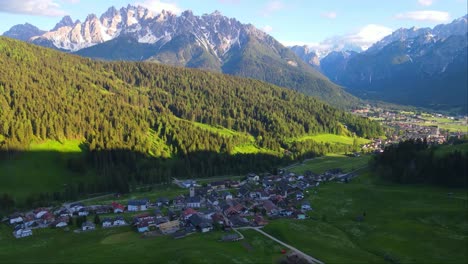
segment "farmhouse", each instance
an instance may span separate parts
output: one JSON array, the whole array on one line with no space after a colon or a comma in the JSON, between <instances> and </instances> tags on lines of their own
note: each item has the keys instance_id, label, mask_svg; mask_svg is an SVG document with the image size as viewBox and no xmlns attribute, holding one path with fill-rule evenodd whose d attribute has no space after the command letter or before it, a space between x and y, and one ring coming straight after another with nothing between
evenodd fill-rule
<instances>
[{"instance_id":1,"label":"farmhouse","mask_svg":"<svg viewBox=\"0 0 468 264\"><path fill-rule=\"evenodd\" d=\"M48 212L49 213L44 214L41 218L41 220L42 224L47 225L48 225L55 221L55 219L54 215Z\"/></svg>"},{"instance_id":2,"label":"farmhouse","mask_svg":"<svg viewBox=\"0 0 468 264\"><path fill-rule=\"evenodd\" d=\"M127 224L124 218L120 216L119 216L115 218L112 223L114 227L115 226L122 226L127 225Z\"/></svg>"},{"instance_id":3,"label":"farmhouse","mask_svg":"<svg viewBox=\"0 0 468 264\"><path fill-rule=\"evenodd\" d=\"M141 199L143 200L130 200L128 203L128 211L143 211L147 210L147 209L149 205L149 200L145 199Z\"/></svg>"},{"instance_id":4,"label":"farmhouse","mask_svg":"<svg viewBox=\"0 0 468 264\"><path fill-rule=\"evenodd\" d=\"M192 215L197 213L197 211L192 208L190 208L186 209L183 213L183 218L186 220L188 220Z\"/></svg>"},{"instance_id":5,"label":"farmhouse","mask_svg":"<svg viewBox=\"0 0 468 264\"><path fill-rule=\"evenodd\" d=\"M68 222L69 218L67 217L61 217L59 218L50 224L50 226L56 228L60 228L68 226Z\"/></svg>"},{"instance_id":6,"label":"farmhouse","mask_svg":"<svg viewBox=\"0 0 468 264\"><path fill-rule=\"evenodd\" d=\"M32 231L31 229L27 229L20 227L14 231L13 234L15 237L16 238L21 238L29 236L32 236Z\"/></svg>"},{"instance_id":7,"label":"farmhouse","mask_svg":"<svg viewBox=\"0 0 468 264\"><path fill-rule=\"evenodd\" d=\"M36 219L40 219L43 215L49 212L48 209L44 208L39 208L33 211L33 212L35 216Z\"/></svg>"},{"instance_id":8,"label":"farmhouse","mask_svg":"<svg viewBox=\"0 0 468 264\"><path fill-rule=\"evenodd\" d=\"M213 228L212 224L206 220L207 219L201 217L197 214L194 214L188 219L192 226L196 228L202 232L203 233L211 231Z\"/></svg>"},{"instance_id":9,"label":"farmhouse","mask_svg":"<svg viewBox=\"0 0 468 264\"><path fill-rule=\"evenodd\" d=\"M276 215L278 212L278 208L274 205L272 201L268 200L264 201L263 202L263 207L266 211L266 212L269 216Z\"/></svg>"},{"instance_id":10,"label":"farmhouse","mask_svg":"<svg viewBox=\"0 0 468 264\"><path fill-rule=\"evenodd\" d=\"M155 223L155 217L150 215L151 214L143 214L134 217L134 224L137 225L140 223L145 222L149 225L154 225Z\"/></svg>"},{"instance_id":11,"label":"farmhouse","mask_svg":"<svg viewBox=\"0 0 468 264\"><path fill-rule=\"evenodd\" d=\"M9 222L11 225L14 224L23 222L23 216L17 213L12 215L9 218Z\"/></svg>"},{"instance_id":12,"label":"farmhouse","mask_svg":"<svg viewBox=\"0 0 468 264\"><path fill-rule=\"evenodd\" d=\"M114 202L112 202L112 205L113 211L115 214L119 213L123 213L125 208L124 206L118 203Z\"/></svg>"}]
</instances>

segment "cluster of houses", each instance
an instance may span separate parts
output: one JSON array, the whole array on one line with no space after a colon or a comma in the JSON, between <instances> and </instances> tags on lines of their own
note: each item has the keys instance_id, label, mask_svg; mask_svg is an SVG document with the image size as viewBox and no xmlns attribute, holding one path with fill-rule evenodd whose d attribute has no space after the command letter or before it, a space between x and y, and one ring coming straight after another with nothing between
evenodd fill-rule
<instances>
[{"instance_id":1,"label":"cluster of houses","mask_svg":"<svg viewBox=\"0 0 468 264\"><path fill-rule=\"evenodd\" d=\"M30 212L24 213L17 213L10 215L6 222L14 228L13 235L17 238L27 237L33 235L33 229L42 228L63 228L68 226L71 218L74 216L86 216L92 213L108 213L111 207L104 211L103 208L97 207L88 208L79 202L75 204L71 204L68 208L64 207L58 209L54 211L50 208L38 208ZM94 223L85 221L82 225L82 231L95 229Z\"/></svg>"},{"instance_id":2,"label":"cluster of houses","mask_svg":"<svg viewBox=\"0 0 468 264\"><path fill-rule=\"evenodd\" d=\"M8 218L8 222L14 229L13 235L17 238L32 236L32 229L49 227L60 228L68 226L71 217L106 214L116 216L103 218L99 223L103 229L131 225L139 233L154 232L165 234L172 234L176 239L194 232L208 232L216 228L227 229L246 226L263 226L268 224L269 220L280 218L306 219L306 212L312 210L310 203L304 199L308 190L317 186L322 182L335 180L342 181L347 181L356 175L343 173L340 169L334 169L319 175L307 171L304 175L298 175L281 171L279 175L263 175L249 174L244 181L225 180L212 182L204 186L197 185L194 181L190 181L190 185L178 185L188 189L188 193L170 199L166 197L159 197L153 202L148 199L129 200L126 205L114 202L108 205L98 205L86 206L81 203L70 204L54 211L50 208L40 208L25 214L13 214ZM96 229L96 224L86 221L82 224L81 231L87 231ZM132 213L132 219L125 218L126 213ZM142 214L134 215L135 211Z\"/></svg>"}]
</instances>

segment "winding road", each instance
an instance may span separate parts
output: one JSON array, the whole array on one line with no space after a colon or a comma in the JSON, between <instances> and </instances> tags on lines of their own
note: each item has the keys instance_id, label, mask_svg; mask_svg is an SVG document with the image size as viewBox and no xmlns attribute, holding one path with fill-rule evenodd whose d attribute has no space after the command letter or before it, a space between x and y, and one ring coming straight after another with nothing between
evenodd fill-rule
<instances>
[{"instance_id":1,"label":"winding road","mask_svg":"<svg viewBox=\"0 0 468 264\"><path fill-rule=\"evenodd\" d=\"M325 263L309 255L290 245L285 243L286 242L281 241L265 232L259 228L257 227L242 227L240 228L234 228L235 231L244 229L249 229L254 230L260 233L278 243L286 247L295 252L299 255L305 259L310 263L315 264L323 264Z\"/></svg>"}]
</instances>

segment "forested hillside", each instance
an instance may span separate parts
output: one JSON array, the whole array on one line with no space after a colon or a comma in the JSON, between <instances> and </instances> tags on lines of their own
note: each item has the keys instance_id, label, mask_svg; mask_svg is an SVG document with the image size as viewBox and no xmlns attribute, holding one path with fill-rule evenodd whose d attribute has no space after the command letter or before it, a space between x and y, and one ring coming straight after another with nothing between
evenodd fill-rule
<instances>
[{"instance_id":1,"label":"forested hillside","mask_svg":"<svg viewBox=\"0 0 468 264\"><path fill-rule=\"evenodd\" d=\"M322 133L367 137L375 137L383 133L379 124L343 112L305 95L258 81L191 69L175 68L151 63L99 62L43 48L2 37L0 41L0 107L0 139L1 159L15 158L15 153L28 151L30 143L48 140L62 141L76 139L83 142L81 148L87 152L83 160L69 160L69 168L78 172L95 168L100 176L98 190L118 189L126 191L129 181L144 183L169 180L171 176L185 177L208 176L226 173L239 173L257 169L265 169L283 160L324 153L336 150L348 150L346 146L317 143L307 144L310 148L291 152L291 138ZM250 151L242 151L247 146Z\"/></svg>"}]
</instances>

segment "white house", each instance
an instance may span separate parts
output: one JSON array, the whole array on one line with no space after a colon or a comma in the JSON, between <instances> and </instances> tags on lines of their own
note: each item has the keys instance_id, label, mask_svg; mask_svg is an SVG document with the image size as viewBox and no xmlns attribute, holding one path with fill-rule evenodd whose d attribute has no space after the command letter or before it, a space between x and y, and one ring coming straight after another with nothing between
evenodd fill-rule
<instances>
[{"instance_id":1,"label":"white house","mask_svg":"<svg viewBox=\"0 0 468 264\"><path fill-rule=\"evenodd\" d=\"M35 212L35 218L38 219L39 219L48 212L46 209L41 209L43 208L39 209Z\"/></svg>"},{"instance_id":2,"label":"white house","mask_svg":"<svg viewBox=\"0 0 468 264\"><path fill-rule=\"evenodd\" d=\"M82 224L82 231L87 231L96 229L95 228L95 224L91 222L86 222Z\"/></svg>"},{"instance_id":3,"label":"white house","mask_svg":"<svg viewBox=\"0 0 468 264\"><path fill-rule=\"evenodd\" d=\"M67 222L63 221L60 221L56 223L55 226L56 228L60 228L65 227L68 225Z\"/></svg>"},{"instance_id":4,"label":"white house","mask_svg":"<svg viewBox=\"0 0 468 264\"><path fill-rule=\"evenodd\" d=\"M213 225L207 222L204 222L200 224L200 231L203 233L209 232L209 231L213 230Z\"/></svg>"},{"instance_id":5,"label":"white house","mask_svg":"<svg viewBox=\"0 0 468 264\"><path fill-rule=\"evenodd\" d=\"M262 191L260 194L260 199L263 200L269 200L270 196L270 194L266 193L268 192Z\"/></svg>"},{"instance_id":6,"label":"white house","mask_svg":"<svg viewBox=\"0 0 468 264\"><path fill-rule=\"evenodd\" d=\"M112 204L113 212L116 214L125 212L124 211L125 207L122 205L118 203L114 202L112 202Z\"/></svg>"},{"instance_id":7,"label":"white house","mask_svg":"<svg viewBox=\"0 0 468 264\"><path fill-rule=\"evenodd\" d=\"M309 202L306 201L302 203L301 208L304 212L305 211L312 210L311 206Z\"/></svg>"},{"instance_id":8,"label":"white house","mask_svg":"<svg viewBox=\"0 0 468 264\"><path fill-rule=\"evenodd\" d=\"M18 223L23 222L23 217L19 215L13 215L15 216L11 216L9 220L10 225L11 224L15 224Z\"/></svg>"},{"instance_id":9,"label":"white house","mask_svg":"<svg viewBox=\"0 0 468 264\"><path fill-rule=\"evenodd\" d=\"M247 180L253 182L258 182L260 179L261 178L257 175L253 173L250 173L249 175L248 173Z\"/></svg>"},{"instance_id":10,"label":"white house","mask_svg":"<svg viewBox=\"0 0 468 264\"><path fill-rule=\"evenodd\" d=\"M127 225L127 224L123 217L116 217L113 222L113 226L120 226Z\"/></svg>"},{"instance_id":11,"label":"white house","mask_svg":"<svg viewBox=\"0 0 468 264\"><path fill-rule=\"evenodd\" d=\"M297 194L296 192L296 200L300 200L304 199L304 194L302 192L298 192Z\"/></svg>"},{"instance_id":12,"label":"white house","mask_svg":"<svg viewBox=\"0 0 468 264\"><path fill-rule=\"evenodd\" d=\"M107 218L102 221L102 226L103 228L112 227L113 223L113 221L111 219Z\"/></svg>"},{"instance_id":13,"label":"white house","mask_svg":"<svg viewBox=\"0 0 468 264\"><path fill-rule=\"evenodd\" d=\"M232 200L233 199L233 195L229 192L226 192L223 194L225 198L225 200L227 200L231 199Z\"/></svg>"},{"instance_id":14,"label":"white house","mask_svg":"<svg viewBox=\"0 0 468 264\"><path fill-rule=\"evenodd\" d=\"M83 204L79 203L74 204L70 205L70 212L73 213L78 212L84 208Z\"/></svg>"},{"instance_id":15,"label":"white house","mask_svg":"<svg viewBox=\"0 0 468 264\"><path fill-rule=\"evenodd\" d=\"M13 234L15 237L16 238L21 238L29 236L32 236L32 231L33 230L29 229L20 228L16 230L13 233Z\"/></svg>"},{"instance_id":16,"label":"white house","mask_svg":"<svg viewBox=\"0 0 468 264\"><path fill-rule=\"evenodd\" d=\"M128 211L143 211L147 210L149 204L149 200L145 199L141 200L130 200L128 203Z\"/></svg>"},{"instance_id":17,"label":"white house","mask_svg":"<svg viewBox=\"0 0 468 264\"><path fill-rule=\"evenodd\" d=\"M87 216L89 215L89 211L88 211L84 208L83 208L79 210L78 213L79 216Z\"/></svg>"}]
</instances>

